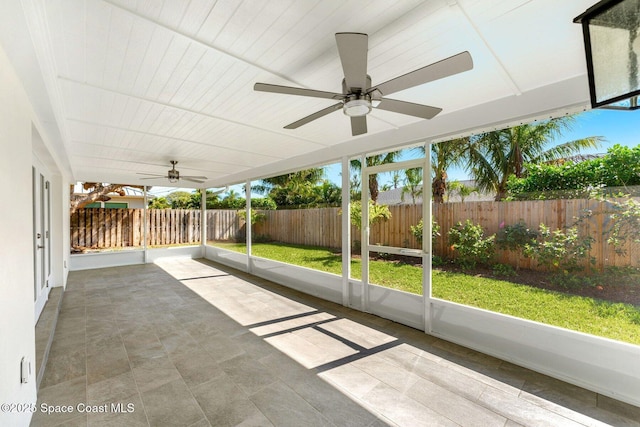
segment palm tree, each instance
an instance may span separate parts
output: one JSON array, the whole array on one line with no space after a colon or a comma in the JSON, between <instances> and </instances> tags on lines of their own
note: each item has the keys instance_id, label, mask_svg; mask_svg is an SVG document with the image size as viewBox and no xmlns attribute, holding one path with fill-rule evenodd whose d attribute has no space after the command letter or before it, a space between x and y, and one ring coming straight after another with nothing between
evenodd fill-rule
<instances>
[{"instance_id":1,"label":"palm tree","mask_svg":"<svg viewBox=\"0 0 640 427\"><path fill-rule=\"evenodd\" d=\"M393 189L397 189L399 186L401 182L401 178L400 171L397 170L392 172L392 179L391 177L392 187Z\"/></svg>"},{"instance_id":2,"label":"palm tree","mask_svg":"<svg viewBox=\"0 0 640 427\"><path fill-rule=\"evenodd\" d=\"M462 165L465 161L469 142L469 138L459 138L431 145L431 158L432 170L434 175L432 183L432 195L434 203L444 203L444 196L447 191L447 171L450 167Z\"/></svg>"},{"instance_id":3,"label":"palm tree","mask_svg":"<svg viewBox=\"0 0 640 427\"><path fill-rule=\"evenodd\" d=\"M476 185L479 190L496 193L495 201L499 201L505 198L507 191L507 182L510 176L523 177L525 163L537 163L549 161L578 153L581 149L598 147L603 138L598 136L593 136L564 143L553 147L547 148L554 139L561 137L563 132L570 130L575 119L571 115L538 123L526 124L506 129L490 132L472 137L468 145L469 168L475 178Z\"/></svg>"},{"instance_id":4,"label":"palm tree","mask_svg":"<svg viewBox=\"0 0 640 427\"><path fill-rule=\"evenodd\" d=\"M405 184L402 189L401 200L404 201L404 197L406 193L410 194L412 198L412 204L415 205L417 197L422 195L423 189L423 173L422 168L411 168L406 170L405 171L405 178L404 180Z\"/></svg>"},{"instance_id":5,"label":"palm tree","mask_svg":"<svg viewBox=\"0 0 640 427\"><path fill-rule=\"evenodd\" d=\"M461 200L461 202L464 202L466 197L477 191L475 187L467 186L460 182L456 180L449 184L448 194L457 193ZM449 201L450 196L448 196Z\"/></svg>"},{"instance_id":6,"label":"palm tree","mask_svg":"<svg viewBox=\"0 0 640 427\"><path fill-rule=\"evenodd\" d=\"M258 184L253 186L252 190L258 193L267 194L274 189L280 187L298 187L305 183L310 183L314 185L322 181L324 177L325 172L323 168L312 168L291 173L263 179Z\"/></svg>"},{"instance_id":7,"label":"palm tree","mask_svg":"<svg viewBox=\"0 0 640 427\"><path fill-rule=\"evenodd\" d=\"M432 185L432 198L434 203L443 203L445 195L447 191L447 171L450 167L463 165L466 160L466 152L468 148L469 138L458 138L453 140L437 143L431 145L431 161L433 178ZM424 145L416 149L424 156L426 151Z\"/></svg>"},{"instance_id":8,"label":"palm tree","mask_svg":"<svg viewBox=\"0 0 640 427\"><path fill-rule=\"evenodd\" d=\"M394 151L389 153L370 156L366 157L366 166L368 167L380 165L394 162L400 156L400 151ZM370 174L369 176L368 185L370 198L376 205L379 191L378 174ZM361 160L351 160L351 166L354 171L362 171Z\"/></svg>"}]
</instances>

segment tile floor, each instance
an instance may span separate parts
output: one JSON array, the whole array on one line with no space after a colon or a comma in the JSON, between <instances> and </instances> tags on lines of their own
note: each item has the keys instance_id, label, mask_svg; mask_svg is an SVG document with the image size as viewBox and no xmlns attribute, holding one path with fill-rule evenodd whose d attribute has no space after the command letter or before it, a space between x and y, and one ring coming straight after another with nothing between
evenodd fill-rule
<instances>
[{"instance_id":1,"label":"tile floor","mask_svg":"<svg viewBox=\"0 0 640 427\"><path fill-rule=\"evenodd\" d=\"M134 426L387 426L455 425L470 426L640 426L640 408L636 408L430 336L410 328L302 294L206 261L181 258L166 260L157 265L128 266L71 273L39 395L38 406L71 405L71 412L34 413L32 426L82 426L91 425ZM88 405L95 412L82 412L78 404Z\"/></svg>"}]
</instances>

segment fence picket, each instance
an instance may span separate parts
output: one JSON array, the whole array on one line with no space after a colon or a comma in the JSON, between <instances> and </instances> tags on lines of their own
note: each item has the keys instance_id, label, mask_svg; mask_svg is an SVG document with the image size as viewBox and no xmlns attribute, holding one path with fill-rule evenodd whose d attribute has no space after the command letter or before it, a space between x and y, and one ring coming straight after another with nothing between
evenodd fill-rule
<instances>
[{"instance_id":1,"label":"fence picket","mask_svg":"<svg viewBox=\"0 0 640 427\"><path fill-rule=\"evenodd\" d=\"M482 226L487 234L497 233L502 226L515 224L522 220L531 229L537 230L541 222L554 230L569 227L577 223L579 232L594 239L591 252L596 261L595 268L600 269L609 266L640 266L640 258L635 256L636 244L626 244L624 254L616 254L608 243L605 233L609 225L608 208L604 203L591 200L570 199L558 200L507 202L470 202L433 204L433 217L440 227L440 236L433 241L433 254L445 257L453 256L447 241L447 231L457 223L469 219ZM201 218L200 211L167 209L159 210L149 210L147 225L148 234L147 243L152 245L183 244L201 242L200 219L207 220L207 241L234 241L245 234L245 225L235 210L208 210L205 218ZM253 237L269 236L272 240L285 243L336 248L341 248L342 228L340 208L332 208L264 211L266 219L254 226ZM83 248L141 246L143 233L142 209L79 209L70 218L71 246ZM418 248L418 244L410 230L410 226L416 225L422 216L422 205L389 205L392 216L388 221L379 222L371 227L370 242L393 246ZM500 250L498 262L516 264L516 255ZM534 261L522 258L518 261L520 268L537 268ZM361 239L361 231L351 226L351 242ZM583 217L588 209L593 213L590 217ZM584 220L576 223L582 215Z\"/></svg>"}]
</instances>

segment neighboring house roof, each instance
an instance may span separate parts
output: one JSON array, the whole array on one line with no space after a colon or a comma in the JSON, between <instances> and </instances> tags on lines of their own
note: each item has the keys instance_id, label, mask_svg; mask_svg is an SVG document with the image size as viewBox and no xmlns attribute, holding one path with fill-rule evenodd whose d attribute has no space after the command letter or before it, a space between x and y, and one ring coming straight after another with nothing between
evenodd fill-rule
<instances>
[{"instance_id":1,"label":"neighboring house roof","mask_svg":"<svg viewBox=\"0 0 640 427\"><path fill-rule=\"evenodd\" d=\"M415 202L409 192L405 192L403 197L402 187L389 190L385 191L380 191L378 195L377 203L384 205L412 204ZM418 195L415 199L416 204L422 203L422 195Z\"/></svg>"},{"instance_id":2,"label":"neighboring house roof","mask_svg":"<svg viewBox=\"0 0 640 427\"><path fill-rule=\"evenodd\" d=\"M137 197L142 198L144 197L144 193L141 189L129 187L125 187L121 188L125 191L125 196L120 196L115 193L110 193L108 197L133 197L133 198ZM90 193L90 190L85 190L82 185L82 183L75 183L73 193L76 194L85 194Z\"/></svg>"},{"instance_id":3,"label":"neighboring house roof","mask_svg":"<svg viewBox=\"0 0 640 427\"><path fill-rule=\"evenodd\" d=\"M390 205L413 204L414 202L410 192L405 191L403 196L403 189L400 187L393 189L379 192L377 200L378 204ZM492 201L495 199L495 193L485 193L476 191L465 198L465 202ZM450 203L461 202L460 196L457 193L453 192L445 196L445 201ZM461 180L460 183L468 187L475 187L475 180ZM422 195L415 196L415 204L422 204Z\"/></svg>"}]
</instances>

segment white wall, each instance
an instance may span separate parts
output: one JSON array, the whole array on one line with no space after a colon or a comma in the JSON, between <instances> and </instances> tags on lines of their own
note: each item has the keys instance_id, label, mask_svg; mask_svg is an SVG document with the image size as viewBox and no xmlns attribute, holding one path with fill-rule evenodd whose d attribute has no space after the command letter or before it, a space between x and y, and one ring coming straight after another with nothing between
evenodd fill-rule
<instances>
[{"instance_id":1,"label":"white wall","mask_svg":"<svg viewBox=\"0 0 640 427\"><path fill-rule=\"evenodd\" d=\"M69 233L65 230L69 230L69 185L64 180L61 175L57 174L51 177L51 217L52 265L52 286L66 286L66 282L69 270L70 245L70 238Z\"/></svg>"},{"instance_id":2,"label":"white wall","mask_svg":"<svg viewBox=\"0 0 640 427\"><path fill-rule=\"evenodd\" d=\"M23 356L29 357L35 368L35 347L33 275L31 168L32 164L32 110L22 86L3 49L0 46L0 153L0 182L4 182L4 189L12 193L11 202L2 209L0 220L0 357L0 403L36 403L35 374L26 385L20 382L20 361ZM30 412L14 413L0 412L0 426L27 425L31 416Z\"/></svg>"}]
</instances>

